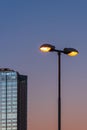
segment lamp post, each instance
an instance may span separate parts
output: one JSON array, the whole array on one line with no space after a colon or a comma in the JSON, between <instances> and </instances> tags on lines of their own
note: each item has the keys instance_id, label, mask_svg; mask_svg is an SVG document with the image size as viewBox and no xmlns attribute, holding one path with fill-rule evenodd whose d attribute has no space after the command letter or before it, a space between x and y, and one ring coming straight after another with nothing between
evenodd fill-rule
<instances>
[{"instance_id":1,"label":"lamp post","mask_svg":"<svg viewBox=\"0 0 87 130\"><path fill-rule=\"evenodd\" d=\"M44 44L40 46L40 50L43 52L57 52L58 58L58 130L61 130L61 53L66 54L70 56L75 56L79 53L76 49L72 48L65 48L62 50L58 50L55 48L56 47L50 44Z\"/></svg>"}]
</instances>

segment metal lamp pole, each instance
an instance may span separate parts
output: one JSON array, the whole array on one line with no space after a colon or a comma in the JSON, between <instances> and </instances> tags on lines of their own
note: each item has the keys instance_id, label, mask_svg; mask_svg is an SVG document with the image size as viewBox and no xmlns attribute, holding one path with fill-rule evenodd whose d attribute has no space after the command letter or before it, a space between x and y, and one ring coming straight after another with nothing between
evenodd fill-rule
<instances>
[{"instance_id":1,"label":"metal lamp pole","mask_svg":"<svg viewBox=\"0 0 87 130\"><path fill-rule=\"evenodd\" d=\"M58 52L58 130L61 130L61 52Z\"/></svg>"},{"instance_id":2,"label":"metal lamp pole","mask_svg":"<svg viewBox=\"0 0 87 130\"><path fill-rule=\"evenodd\" d=\"M57 52L58 56L58 130L61 130L61 53L66 54L70 56L75 56L79 53L76 49L72 48L65 48L62 50L57 50L54 48L56 47L50 44L44 44L40 46L40 50L43 52Z\"/></svg>"}]
</instances>

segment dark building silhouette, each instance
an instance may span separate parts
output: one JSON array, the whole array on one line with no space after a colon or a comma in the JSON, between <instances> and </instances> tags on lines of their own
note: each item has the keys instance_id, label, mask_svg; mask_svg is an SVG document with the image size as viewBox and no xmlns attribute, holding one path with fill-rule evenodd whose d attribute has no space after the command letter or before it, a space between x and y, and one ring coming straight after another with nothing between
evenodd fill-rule
<instances>
[{"instance_id":1,"label":"dark building silhouette","mask_svg":"<svg viewBox=\"0 0 87 130\"><path fill-rule=\"evenodd\" d=\"M16 71L5 68L4 69L0 69L0 130L27 130L27 76L23 75L21 75L17 72Z\"/></svg>"}]
</instances>

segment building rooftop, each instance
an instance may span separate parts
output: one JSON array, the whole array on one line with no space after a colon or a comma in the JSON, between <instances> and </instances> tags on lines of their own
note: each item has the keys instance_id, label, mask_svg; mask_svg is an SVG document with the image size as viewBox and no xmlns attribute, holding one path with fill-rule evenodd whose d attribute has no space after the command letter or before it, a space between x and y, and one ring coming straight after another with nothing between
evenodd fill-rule
<instances>
[{"instance_id":1,"label":"building rooftop","mask_svg":"<svg viewBox=\"0 0 87 130\"><path fill-rule=\"evenodd\" d=\"M9 68L0 68L0 71L15 71Z\"/></svg>"}]
</instances>

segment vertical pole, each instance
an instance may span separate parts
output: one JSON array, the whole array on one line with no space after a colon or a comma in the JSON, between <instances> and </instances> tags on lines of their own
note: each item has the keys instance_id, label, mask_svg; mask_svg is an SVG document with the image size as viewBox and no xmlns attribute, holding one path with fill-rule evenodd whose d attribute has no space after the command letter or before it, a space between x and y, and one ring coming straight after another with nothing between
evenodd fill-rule
<instances>
[{"instance_id":1,"label":"vertical pole","mask_svg":"<svg viewBox=\"0 0 87 130\"><path fill-rule=\"evenodd\" d=\"M58 130L61 130L61 52L58 52Z\"/></svg>"},{"instance_id":2,"label":"vertical pole","mask_svg":"<svg viewBox=\"0 0 87 130\"><path fill-rule=\"evenodd\" d=\"M6 75L6 82L5 80L6 84L6 130L7 130L7 72Z\"/></svg>"}]
</instances>

